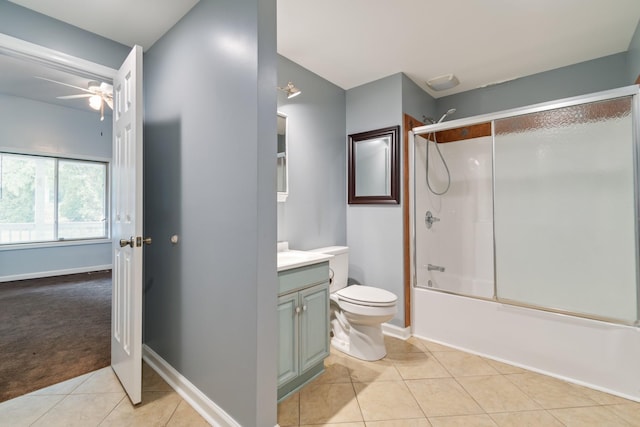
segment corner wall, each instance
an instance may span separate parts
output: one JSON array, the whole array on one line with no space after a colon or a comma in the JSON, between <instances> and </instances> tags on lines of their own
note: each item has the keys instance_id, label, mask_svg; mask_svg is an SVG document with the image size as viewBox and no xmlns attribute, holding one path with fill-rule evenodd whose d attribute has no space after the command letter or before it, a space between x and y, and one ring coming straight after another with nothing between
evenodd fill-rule
<instances>
[{"instance_id":1,"label":"corner wall","mask_svg":"<svg viewBox=\"0 0 640 427\"><path fill-rule=\"evenodd\" d=\"M302 94L290 100L283 91L278 91L278 111L288 115L288 133L289 195L286 201L277 203L278 217L278 241L288 241L292 249L304 250L327 246L346 244L346 131L345 91L324 79L284 57L278 55L278 86L284 86L290 81L302 90Z\"/></svg>"},{"instance_id":2,"label":"corner wall","mask_svg":"<svg viewBox=\"0 0 640 427\"><path fill-rule=\"evenodd\" d=\"M437 119L436 115L444 113L442 112L436 111L436 100L421 88L417 84L404 74L402 74L402 110L403 114L407 114L423 122L423 116Z\"/></svg>"},{"instance_id":3,"label":"corner wall","mask_svg":"<svg viewBox=\"0 0 640 427\"><path fill-rule=\"evenodd\" d=\"M145 250L144 342L148 346L241 426L276 426L277 330L276 214L275 162L276 156L276 0L202 0L145 54L145 151L145 235L153 236L154 244ZM174 233L180 240L174 246L169 239Z\"/></svg>"}]
</instances>

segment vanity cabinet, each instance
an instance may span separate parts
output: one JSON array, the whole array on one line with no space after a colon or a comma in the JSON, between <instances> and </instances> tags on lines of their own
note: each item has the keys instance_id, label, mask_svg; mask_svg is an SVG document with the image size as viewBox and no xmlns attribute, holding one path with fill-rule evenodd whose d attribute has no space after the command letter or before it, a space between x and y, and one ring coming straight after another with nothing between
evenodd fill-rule
<instances>
[{"instance_id":1,"label":"vanity cabinet","mask_svg":"<svg viewBox=\"0 0 640 427\"><path fill-rule=\"evenodd\" d=\"M278 382L278 399L280 400L305 384L324 370L324 360L329 354L329 271L328 262L320 263L279 272L279 285L278 310L279 335Z\"/></svg>"}]
</instances>

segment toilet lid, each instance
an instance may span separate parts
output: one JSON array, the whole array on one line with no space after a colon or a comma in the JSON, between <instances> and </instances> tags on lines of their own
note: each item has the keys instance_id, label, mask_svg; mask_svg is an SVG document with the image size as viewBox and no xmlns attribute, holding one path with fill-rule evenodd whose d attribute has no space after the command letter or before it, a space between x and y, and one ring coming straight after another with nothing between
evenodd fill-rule
<instances>
[{"instance_id":1,"label":"toilet lid","mask_svg":"<svg viewBox=\"0 0 640 427\"><path fill-rule=\"evenodd\" d=\"M369 286L357 285L351 285L353 286L348 286L336 292L336 295L342 300L356 304L372 306L385 306L394 305L397 300L397 296L391 292L378 288Z\"/></svg>"}]
</instances>

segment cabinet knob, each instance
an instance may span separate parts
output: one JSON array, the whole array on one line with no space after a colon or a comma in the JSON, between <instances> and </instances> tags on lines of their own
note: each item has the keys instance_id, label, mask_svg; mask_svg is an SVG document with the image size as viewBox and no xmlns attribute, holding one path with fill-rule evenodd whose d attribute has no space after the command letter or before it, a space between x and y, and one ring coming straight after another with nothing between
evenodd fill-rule
<instances>
[{"instance_id":1,"label":"cabinet knob","mask_svg":"<svg viewBox=\"0 0 640 427\"><path fill-rule=\"evenodd\" d=\"M299 314L301 310L301 309L298 305L295 309L296 314Z\"/></svg>"},{"instance_id":2,"label":"cabinet knob","mask_svg":"<svg viewBox=\"0 0 640 427\"><path fill-rule=\"evenodd\" d=\"M307 310L307 306L305 305L303 305L302 310L305 311Z\"/></svg>"}]
</instances>

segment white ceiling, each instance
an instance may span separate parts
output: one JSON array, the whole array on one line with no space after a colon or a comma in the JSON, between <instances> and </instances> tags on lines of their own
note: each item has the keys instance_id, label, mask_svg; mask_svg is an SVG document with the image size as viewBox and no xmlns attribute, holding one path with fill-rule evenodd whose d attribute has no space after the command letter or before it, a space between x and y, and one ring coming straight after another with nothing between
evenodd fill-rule
<instances>
[{"instance_id":1,"label":"white ceiling","mask_svg":"<svg viewBox=\"0 0 640 427\"><path fill-rule=\"evenodd\" d=\"M278 53L341 87L347 89L400 72L404 73L433 96L439 97L620 52L627 50L640 16L640 0L340 0L278 0ZM194 6L197 0L71 0L53 2L38 0L11 0L15 3L127 45L139 44L147 49ZM426 88L425 80L453 72L462 83L456 88L440 92L432 92ZM116 14L124 8L130 10L125 14Z\"/></svg>"},{"instance_id":2,"label":"white ceiling","mask_svg":"<svg viewBox=\"0 0 640 427\"><path fill-rule=\"evenodd\" d=\"M345 0L278 0L278 51L284 56L345 89L351 88L401 71L426 90L425 80L451 73L455 74L462 83L456 88L441 92L428 91L431 95L439 97L620 52L627 50L640 16L640 0Z\"/></svg>"}]
</instances>

